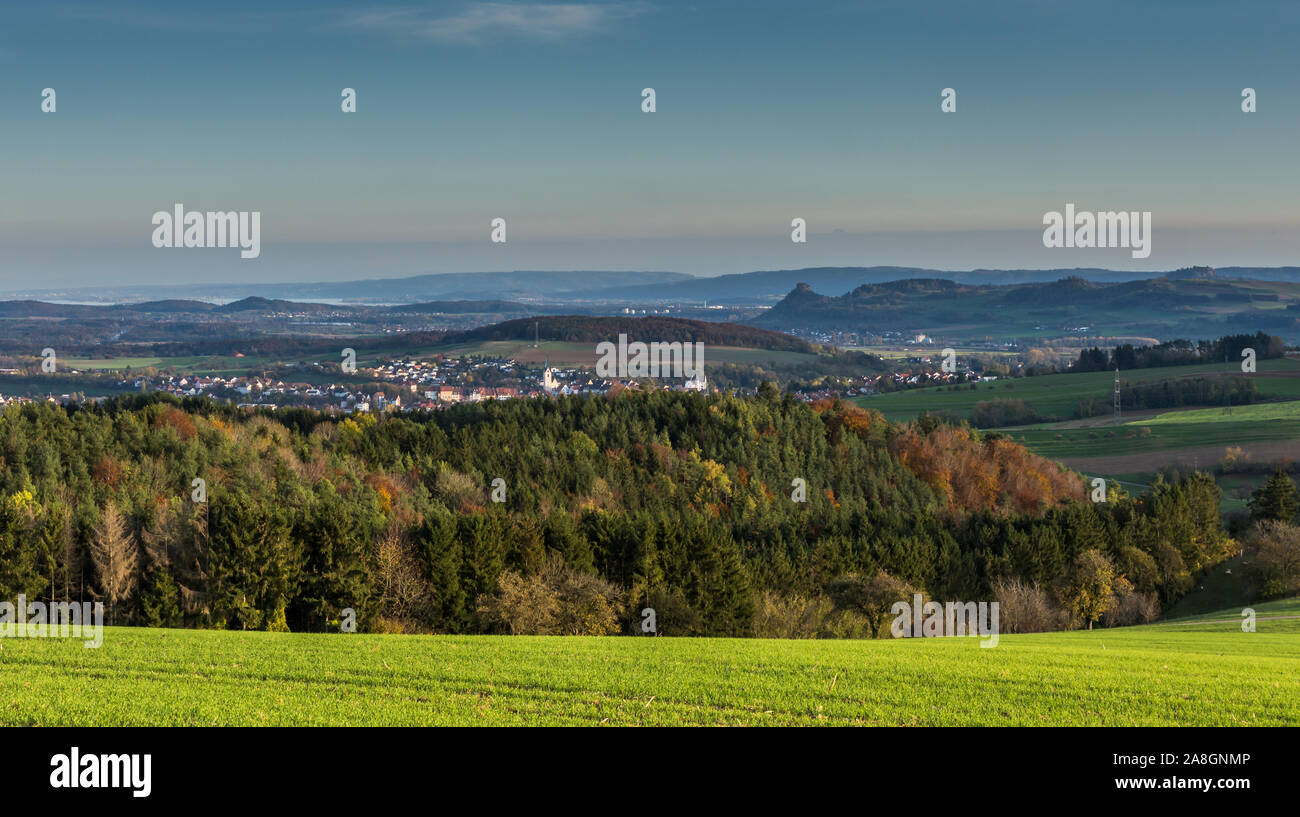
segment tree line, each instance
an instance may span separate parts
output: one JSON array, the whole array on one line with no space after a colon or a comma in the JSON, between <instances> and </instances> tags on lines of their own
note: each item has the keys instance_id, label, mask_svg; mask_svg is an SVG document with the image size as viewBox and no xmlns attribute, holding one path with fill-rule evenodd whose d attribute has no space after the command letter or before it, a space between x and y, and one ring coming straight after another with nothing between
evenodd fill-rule
<instances>
[{"instance_id":1,"label":"tree line","mask_svg":"<svg viewBox=\"0 0 1300 817\"><path fill-rule=\"evenodd\" d=\"M1113 492L1106 503L1089 502L1081 477L1003 438L926 418L904 425L836 400L806 405L767 386L754 398L629 390L618 395L483 402L430 413L341 416L300 409L258 414L200 399L135 394L94 405L17 404L0 412L0 598L102 600L116 624L336 632L350 612L367 631L641 633L650 608L661 635L873 635L883 587L912 589L938 599L989 600L1006 581L1042 588L1076 572L1080 554L1095 549L1141 597L1170 604L1235 547L1218 522L1219 490L1205 473L1158 484L1140 498Z\"/></svg>"},{"instance_id":2,"label":"tree line","mask_svg":"<svg viewBox=\"0 0 1300 817\"><path fill-rule=\"evenodd\" d=\"M1231 364L1240 363L1242 350L1253 349L1257 359L1281 358L1286 353L1283 338L1260 331L1253 334L1228 335L1215 340L1193 341L1178 339L1150 346L1119 345L1108 351L1095 347L1083 349L1067 371L1082 372L1123 370L1220 362Z\"/></svg>"}]
</instances>

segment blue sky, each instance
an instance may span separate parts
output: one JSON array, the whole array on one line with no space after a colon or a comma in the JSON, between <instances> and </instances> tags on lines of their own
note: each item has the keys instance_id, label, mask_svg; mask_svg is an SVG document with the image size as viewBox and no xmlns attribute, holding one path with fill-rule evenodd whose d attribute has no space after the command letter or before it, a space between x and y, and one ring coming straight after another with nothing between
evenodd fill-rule
<instances>
[{"instance_id":1,"label":"blue sky","mask_svg":"<svg viewBox=\"0 0 1300 817\"><path fill-rule=\"evenodd\" d=\"M1300 7L1293 3L1121 2L878 3L652 2L583 3L160 3L7 5L0 13L0 290L107 283L345 279L432 272L531 268L671 269L702 274L825 264L898 264L947 268L1100 266L1161 270L1191 264L1300 264L1300 168L1295 159L1300 91L1293 44L1300 40ZM1152 256L1141 262L1120 251L1043 249L1041 215L1069 202L1083 209L1150 210L1155 224ZM149 244L151 214L177 202L198 210L260 210L263 255L245 262L228 250L158 250ZM498 215L509 222L508 244L490 244L487 224ZM789 243L790 218L808 218L809 244ZM1259 112L1240 112L1241 88L1257 89ZM358 91L358 113L338 110L343 87ZM943 87L957 89L957 113L938 111ZM40 113L40 91L56 88L58 112ZM657 89L657 113L640 112L643 87Z\"/></svg>"}]
</instances>

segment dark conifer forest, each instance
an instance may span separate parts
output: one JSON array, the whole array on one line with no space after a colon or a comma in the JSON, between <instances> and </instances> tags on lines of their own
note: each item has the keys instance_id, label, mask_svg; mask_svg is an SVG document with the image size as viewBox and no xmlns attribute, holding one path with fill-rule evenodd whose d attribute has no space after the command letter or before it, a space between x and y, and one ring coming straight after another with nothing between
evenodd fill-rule
<instances>
[{"instance_id":1,"label":"dark conifer forest","mask_svg":"<svg viewBox=\"0 0 1300 817\"><path fill-rule=\"evenodd\" d=\"M991 599L1009 583L1057 594L1082 553L1095 550L1109 559L1127 592L1165 606L1189 591L1197 574L1224 559L1236 545L1219 525L1219 488L1203 473L1131 497L1111 486L1105 502L1094 502L1084 478L1008 440L926 418L901 426L841 402L804 404L766 387L755 398L628 390L615 396L482 402L426 414L342 416L300 410L254 413L207 401L131 396L96 405L12 404L0 414L0 598L103 601L114 624L335 632L351 617L360 631L633 633L652 608L660 635L877 636L881 621L874 600L913 591L935 599Z\"/></svg>"}]
</instances>

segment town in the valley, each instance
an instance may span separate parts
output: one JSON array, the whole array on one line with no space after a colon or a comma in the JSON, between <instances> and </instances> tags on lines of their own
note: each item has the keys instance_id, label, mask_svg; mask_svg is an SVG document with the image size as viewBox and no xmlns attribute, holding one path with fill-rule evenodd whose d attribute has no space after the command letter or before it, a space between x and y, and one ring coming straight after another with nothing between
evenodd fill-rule
<instances>
[{"instance_id":1,"label":"town in the valley","mask_svg":"<svg viewBox=\"0 0 1300 817\"><path fill-rule=\"evenodd\" d=\"M687 378L607 378L598 376L593 368L581 366L532 365L506 357L464 356L460 357L406 358L358 368L356 374L344 375L336 367L320 363L298 362L261 374L186 374L147 370L104 381L102 385L113 394L164 392L180 398L205 397L251 409L304 408L349 414L353 413L438 410L462 403L535 397L610 394L626 389L662 389L703 393L718 391L703 372ZM912 366L881 374L834 378L816 388L791 389L794 397L806 401L863 396L887 391L992 379L967 370L944 372L927 357L915 359ZM57 394L54 390L43 396L0 394L0 404L44 400L61 403L98 402L106 396L75 391Z\"/></svg>"}]
</instances>

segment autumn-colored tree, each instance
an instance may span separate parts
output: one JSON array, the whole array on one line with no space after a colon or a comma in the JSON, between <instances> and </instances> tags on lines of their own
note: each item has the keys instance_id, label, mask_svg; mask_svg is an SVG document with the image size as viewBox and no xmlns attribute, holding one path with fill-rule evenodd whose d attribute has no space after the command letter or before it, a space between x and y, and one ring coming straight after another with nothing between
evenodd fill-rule
<instances>
[{"instance_id":1,"label":"autumn-colored tree","mask_svg":"<svg viewBox=\"0 0 1300 817\"><path fill-rule=\"evenodd\" d=\"M1094 624L1114 603L1116 577L1115 568L1107 556L1096 549L1090 549L1079 554L1064 588L1063 596L1068 609L1079 618L1087 622L1088 630L1092 629Z\"/></svg>"},{"instance_id":2,"label":"autumn-colored tree","mask_svg":"<svg viewBox=\"0 0 1300 817\"><path fill-rule=\"evenodd\" d=\"M897 602L913 603L916 590L906 582L883 571L869 577L850 576L839 579L831 584L829 592L837 607L857 613L867 620L872 637L882 637L889 632L889 624L893 606Z\"/></svg>"},{"instance_id":3,"label":"autumn-colored tree","mask_svg":"<svg viewBox=\"0 0 1300 817\"><path fill-rule=\"evenodd\" d=\"M169 427L175 430L180 440L190 440L196 435L197 431L195 424L189 414L175 406L168 406L160 412L154 420L153 427L158 428Z\"/></svg>"},{"instance_id":4,"label":"autumn-colored tree","mask_svg":"<svg viewBox=\"0 0 1300 817\"><path fill-rule=\"evenodd\" d=\"M993 510L1005 513L1037 513L1069 500L1080 501L1084 498L1083 484L1077 475L1009 440L996 437L980 440L968 429L937 426L927 432L918 424L913 424L894 438L890 447L901 463L932 488L950 509L962 512Z\"/></svg>"}]
</instances>

